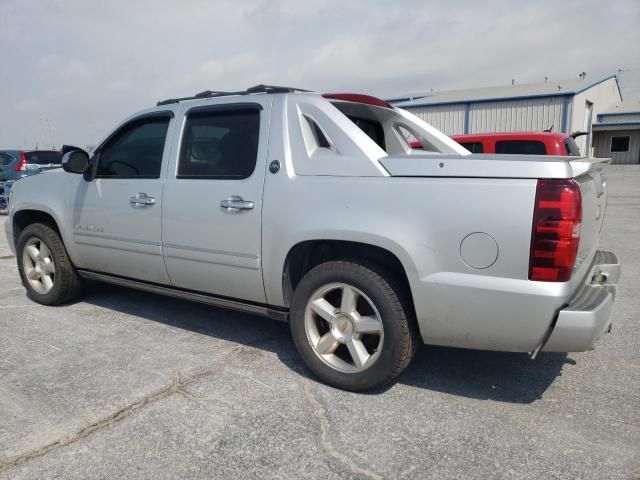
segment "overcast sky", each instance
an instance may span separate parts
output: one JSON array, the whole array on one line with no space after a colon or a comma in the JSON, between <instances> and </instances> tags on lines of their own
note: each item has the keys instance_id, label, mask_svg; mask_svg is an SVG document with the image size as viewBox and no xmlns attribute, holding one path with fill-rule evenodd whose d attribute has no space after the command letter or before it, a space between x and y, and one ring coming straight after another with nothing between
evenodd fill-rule
<instances>
[{"instance_id":1,"label":"overcast sky","mask_svg":"<svg viewBox=\"0 0 640 480\"><path fill-rule=\"evenodd\" d=\"M66 0L0 0L0 147L69 143L83 146L96 143L123 118L164 98L192 94L207 89L242 89L260 83L279 84L326 91L354 91L386 97L409 91L434 89L438 90L510 84L512 78L519 83L576 78L584 70L589 81L621 70L624 98L640 98L640 0L461 1L253 0Z\"/></svg>"}]
</instances>

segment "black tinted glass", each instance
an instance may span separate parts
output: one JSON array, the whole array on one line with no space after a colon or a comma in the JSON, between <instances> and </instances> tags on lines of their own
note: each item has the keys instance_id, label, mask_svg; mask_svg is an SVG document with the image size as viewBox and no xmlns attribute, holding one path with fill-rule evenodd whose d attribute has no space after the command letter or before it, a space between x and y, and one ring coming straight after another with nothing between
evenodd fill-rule
<instances>
[{"instance_id":1,"label":"black tinted glass","mask_svg":"<svg viewBox=\"0 0 640 480\"><path fill-rule=\"evenodd\" d=\"M481 142L464 142L459 144L468 150L472 153L483 153L483 146Z\"/></svg>"},{"instance_id":2,"label":"black tinted glass","mask_svg":"<svg viewBox=\"0 0 640 480\"><path fill-rule=\"evenodd\" d=\"M10 155L4 153L0 153L0 166L4 166L8 165L13 162L14 158Z\"/></svg>"},{"instance_id":3,"label":"black tinted glass","mask_svg":"<svg viewBox=\"0 0 640 480\"><path fill-rule=\"evenodd\" d=\"M516 154L539 155L546 155L546 149L544 143L538 141L522 140L505 140L496 142L496 153L503 154Z\"/></svg>"},{"instance_id":4,"label":"black tinted glass","mask_svg":"<svg viewBox=\"0 0 640 480\"><path fill-rule=\"evenodd\" d=\"M207 111L188 114L183 134L178 171L178 178L204 179L220 178L225 179L243 179L249 177L255 169L258 147L260 120L260 111L256 108L244 108L237 110Z\"/></svg>"},{"instance_id":5,"label":"black tinted glass","mask_svg":"<svg viewBox=\"0 0 640 480\"><path fill-rule=\"evenodd\" d=\"M614 136L611 140L611 147L610 152L625 152L629 151L630 137L628 136Z\"/></svg>"},{"instance_id":6,"label":"black tinted glass","mask_svg":"<svg viewBox=\"0 0 640 480\"><path fill-rule=\"evenodd\" d=\"M572 156L580 156L580 151L578 146L573 138L567 138L564 142L567 151L567 155Z\"/></svg>"},{"instance_id":7,"label":"black tinted glass","mask_svg":"<svg viewBox=\"0 0 640 480\"><path fill-rule=\"evenodd\" d=\"M34 151L30 152L25 152L27 163L32 164L44 165L55 164L61 164L62 156L60 152L54 151Z\"/></svg>"},{"instance_id":8,"label":"black tinted glass","mask_svg":"<svg viewBox=\"0 0 640 480\"><path fill-rule=\"evenodd\" d=\"M383 149L385 149L385 145L384 130L380 122L375 121L367 119L360 118L352 116L347 117L353 122L365 133L373 140Z\"/></svg>"},{"instance_id":9,"label":"black tinted glass","mask_svg":"<svg viewBox=\"0 0 640 480\"><path fill-rule=\"evenodd\" d=\"M96 177L121 178L159 178L160 174L163 153L169 121L169 117L160 117L135 121L119 130L100 150Z\"/></svg>"}]
</instances>

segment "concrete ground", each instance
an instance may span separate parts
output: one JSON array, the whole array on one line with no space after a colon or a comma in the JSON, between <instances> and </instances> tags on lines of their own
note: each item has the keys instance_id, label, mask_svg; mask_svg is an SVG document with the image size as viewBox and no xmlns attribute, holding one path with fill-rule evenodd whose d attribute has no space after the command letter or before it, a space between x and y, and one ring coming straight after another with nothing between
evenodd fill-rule
<instances>
[{"instance_id":1,"label":"concrete ground","mask_svg":"<svg viewBox=\"0 0 640 480\"><path fill-rule=\"evenodd\" d=\"M322 385L313 379L297 357L285 324L140 292L98 284L79 303L48 309L28 300L20 284L15 260L0 239L0 479L168 478L356 478L360 479L471 478L599 478L640 478L640 167L609 168L610 200L601 245L616 252L625 264L614 313L614 329L592 353L544 354L533 362L526 355L424 347L399 382L386 389L366 394L347 393Z\"/></svg>"}]
</instances>

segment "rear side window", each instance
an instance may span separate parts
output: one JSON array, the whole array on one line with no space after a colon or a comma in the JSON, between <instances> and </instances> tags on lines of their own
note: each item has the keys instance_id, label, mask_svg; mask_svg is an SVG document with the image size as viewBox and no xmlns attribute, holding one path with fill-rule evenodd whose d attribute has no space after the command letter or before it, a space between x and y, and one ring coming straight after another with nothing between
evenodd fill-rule
<instances>
[{"instance_id":1,"label":"rear side window","mask_svg":"<svg viewBox=\"0 0 640 480\"><path fill-rule=\"evenodd\" d=\"M14 159L11 155L4 153L0 153L0 166L6 166L8 165L14 161Z\"/></svg>"},{"instance_id":2,"label":"rear side window","mask_svg":"<svg viewBox=\"0 0 640 480\"><path fill-rule=\"evenodd\" d=\"M495 151L499 154L515 154L538 155L546 155L546 149L543 142L532 140L505 140L501 141L497 141Z\"/></svg>"},{"instance_id":3,"label":"rear side window","mask_svg":"<svg viewBox=\"0 0 640 480\"><path fill-rule=\"evenodd\" d=\"M25 152L26 161L30 164L44 165L55 164L61 164L62 156L59 152L55 151L34 151L30 152Z\"/></svg>"},{"instance_id":4,"label":"rear side window","mask_svg":"<svg viewBox=\"0 0 640 480\"><path fill-rule=\"evenodd\" d=\"M468 150L472 153L483 153L483 146L481 142L462 142L459 144Z\"/></svg>"},{"instance_id":5,"label":"rear side window","mask_svg":"<svg viewBox=\"0 0 640 480\"><path fill-rule=\"evenodd\" d=\"M564 140L564 144L566 148L567 154L569 156L580 156L580 152L579 148L577 144L573 138L568 138Z\"/></svg>"},{"instance_id":6,"label":"rear side window","mask_svg":"<svg viewBox=\"0 0 640 480\"><path fill-rule=\"evenodd\" d=\"M135 120L121 128L100 148L96 177L101 178L159 178L161 169L162 159L168 126L171 119L167 116Z\"/></svg>"},{"instance_id":7,"label":"rear side window","mask_svg":"<svg viewBox=\"0 0 640 480\"><path fill-rule=\"evenodd\" d=\"M242 107L237 110L210 110L198 111L188 114L183 133L177 177L192 179L244 179L250 177L256 167L260 122L260 108L251 106L246 108Z\"/></svg>"}]
</instances>

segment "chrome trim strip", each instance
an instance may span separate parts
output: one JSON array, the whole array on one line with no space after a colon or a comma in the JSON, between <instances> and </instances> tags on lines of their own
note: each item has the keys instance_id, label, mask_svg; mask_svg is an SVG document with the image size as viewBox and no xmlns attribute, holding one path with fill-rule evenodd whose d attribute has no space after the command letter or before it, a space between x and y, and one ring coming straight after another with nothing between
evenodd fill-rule
<instances>
[{"instance_id":1,"label":"chrome trim strip","mask_svg":"<svg viewBox=\"0 0 640 480\"><path fill-rule=\"evenodd\" d=\"M116 276L79 269L78 273L81 277L92 280L105 282L126 287L133 288L172 297L206 304L266 317L281 321L288 322L288 312L260 305L245 303L239 300L233 300L195 292L182 290L171 287L158 285Z\"/></svg>"},{"instance_id":2,"label":"chrome trim strip","mask_svg":"<svg viewBox=\"0 0 640 480\"><path fill-rule=\"evenodd\" d=\"M100 234L79 232L74 232L73 236L81 236L101 239L118 241L143 245L157 246L161 246L160 242L149 241L145 240L137 240L121 237Z\"/></svg>"},{"instance_id":3,"label":"chrome trim strip","mask_svg":"<svg viewBox=\"0 0 640 480\"><path fill-rule=\"evenodd\" d=\"M208 249L177 244L163 243L163 247L197 252L204 253L216 254L252 259L257 259L260 257L256 254L250 254L220 250L216 250Z\"/></svg>"},{"instance_id":4,"label":"chrome trim strip","mask_svg":"<svg viewBox=\"0 0 640 480\"><path fill-rule=\"evenodd\" d=\"M200 258L196 259L194 258L190 258L186 256L177 254L170 254L165 251L164 253L164 257L167 258L180 260L201 263L206 263L210 264L227 266L251 270L260 270L260 268L258 267L242 265L236 263L226 262Z\"/></svg>"},{"instance_id":5,"label":"chrome trim strip","mask_svg":"<svg viewBox=\"0 0 640 480\"><path fill-rule=\"evenodd\" d=\"M108 245L104 245L79 241L76 240L75 244L85 246L101 248L128 252L135 253L151 255L156 256L161 256L160 251L156 252L144 250L138 250L131 248L125 248Z\"/></svg>"}]
</instances>

